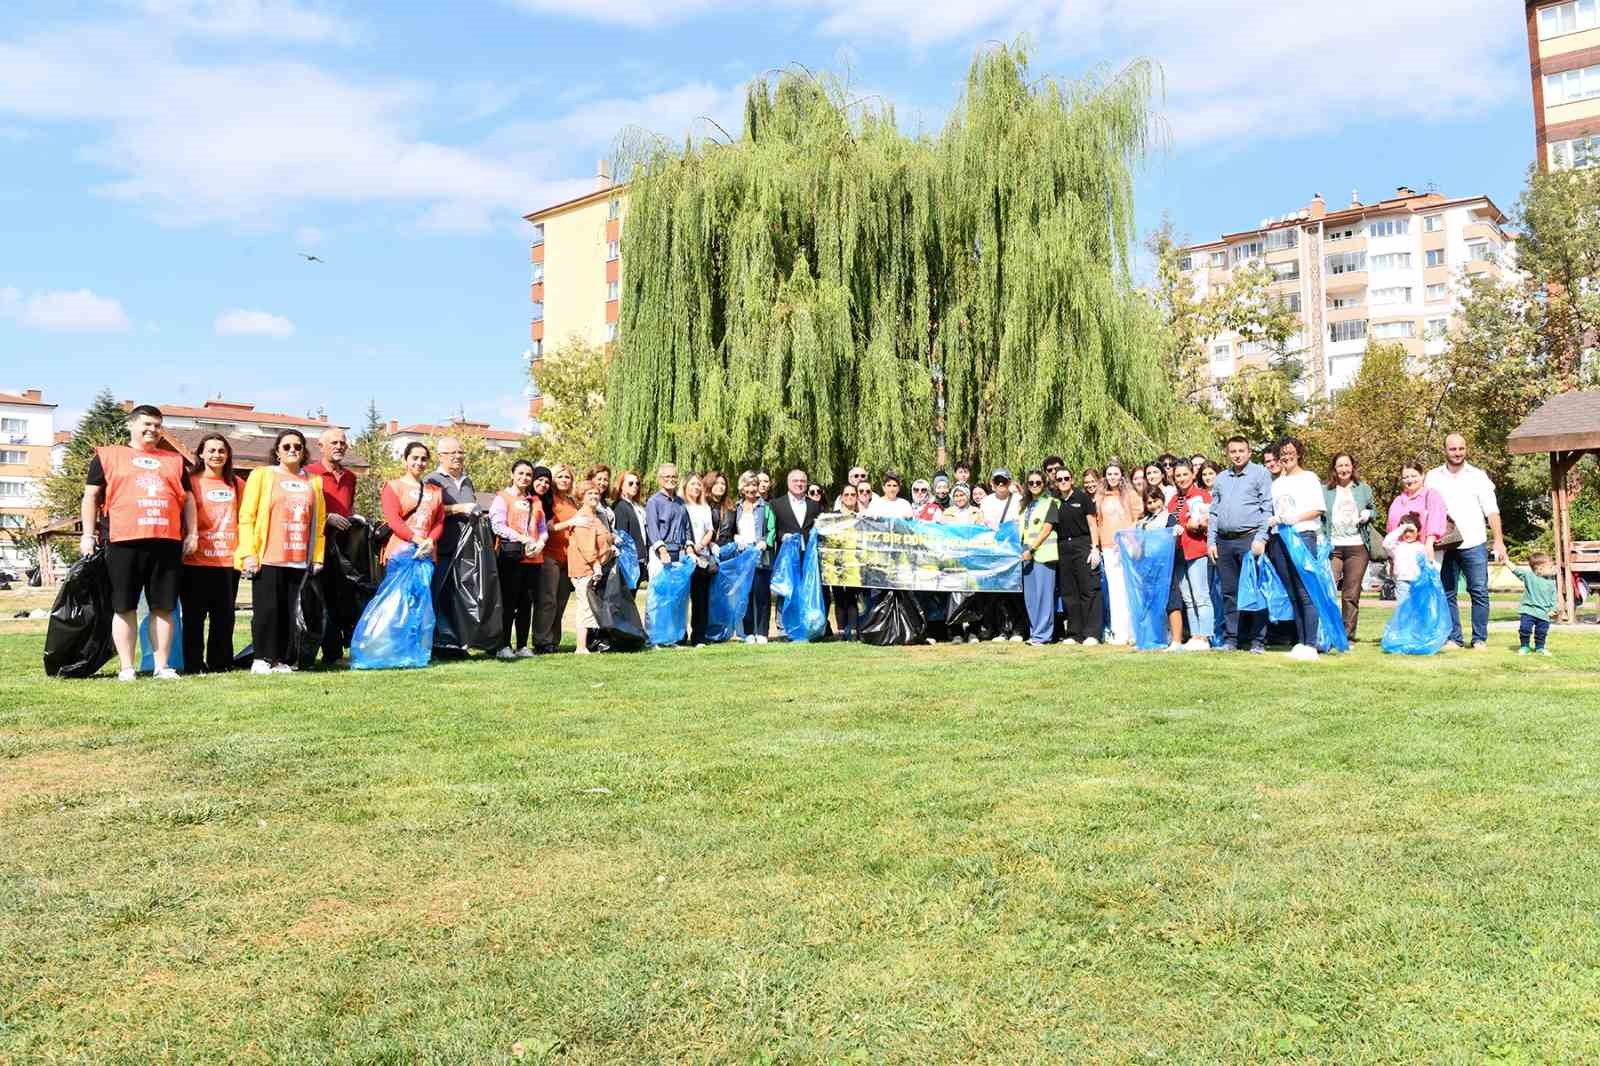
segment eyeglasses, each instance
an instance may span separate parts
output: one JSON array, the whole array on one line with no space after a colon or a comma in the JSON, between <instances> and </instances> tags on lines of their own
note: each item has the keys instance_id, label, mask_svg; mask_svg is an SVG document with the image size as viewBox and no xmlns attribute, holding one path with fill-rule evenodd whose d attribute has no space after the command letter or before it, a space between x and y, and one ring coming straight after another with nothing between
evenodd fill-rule
<instances>
[{"instance_id":1,"label":"eyeglasses","mask_svg":"<svg viewBox=\"0 0 1600 1066\"><path fill-rule=\"evenodd\" d=\"M1054 479L1056 483L1061 484L1069 483L1072 479L1071 475L1067 474L1058 474Z\"/></svg>"},{"instance_id":2,"label":"eyeglasses","mask_svg":"<svg viewBox=\"0 0 1600 1066\"><path fill-rule=\"evenodd\" d=\"M1030 488L1041 488L1044 484L1042 480L1034 479L1030 479L1027 483Z\"/></svg>"},{"instance_id":3,"label":"eyeglasses","mask_svg":"<svg viewBox=\"0 0 1600 1066\"><path fill-rule=\"evenodd\" d=\"M279 445L279 451L300 453L304 451L304 446L290 443L283 443Z\"/></svg>"},{"instance_id":4,"label":"eyeglasses","mask_svg":"<svg viewBox=\"0 0 1600 1066\"><path fill-rule=\"evenodd\" d=\"M464 451L456 450L458 451L442 451L438 453L441 457L456 456L464 455Z\"/></svg>"}]
</instances>

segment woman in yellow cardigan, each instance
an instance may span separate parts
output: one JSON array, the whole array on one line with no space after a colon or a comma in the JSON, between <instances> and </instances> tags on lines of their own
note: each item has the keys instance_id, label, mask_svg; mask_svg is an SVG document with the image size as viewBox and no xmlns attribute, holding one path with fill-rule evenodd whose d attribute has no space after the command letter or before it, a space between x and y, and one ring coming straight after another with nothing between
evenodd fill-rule
<instances>
[{"instance_id":1,"label":"woman in yellow cardigan","mask_svg":"<svg viewBox=\"0 0 1600 1066\"><path fill-rule=\"evenodd\" d=\"M320 573L324 556L324 527L326 507L321 477L305 474L306 440L298 430L284 430L277 435L272 452L278 464L253 470L246 484L239 514L239 539L235 564L253 583L252 637L254 652L251 674L288 673L297 668L288 658L293 611L307 576Z\"/></svg>"}]
</instances>

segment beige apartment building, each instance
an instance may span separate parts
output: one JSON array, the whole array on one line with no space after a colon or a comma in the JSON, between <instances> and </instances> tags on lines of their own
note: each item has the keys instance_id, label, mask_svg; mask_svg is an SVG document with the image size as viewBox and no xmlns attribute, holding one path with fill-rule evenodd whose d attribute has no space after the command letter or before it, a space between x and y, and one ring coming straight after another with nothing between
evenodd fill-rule
<instances>
[{"instance_id":1,"label":"beige apartment building","mask_svg":"<svg viewBox=\"0 0 1600 1066\"><path fill-rule=\"evenodd\" d=\"M21 571L26 562L15 539L28 530L40 528L48 517L43 506L42 481L51 474L55 439L54 418L57 405L44 401L40 389L27 389L16 393L0 392L0 569Z\"/></svg>"},{"instance_id":2,"label":"beige apartment building","mask_svg":"<svg viewBox=\"0 0 1600 1066\"><path fill-rule=\"evenodd\" d=\"M595 191L523 216L533 227L531 246L531 296L533 307L529 347L524 356L535 374L548 344L556 347L574 339L603 348L615 341L619 318L621 229L627 210L627 186L612 182L604 162L597 167ZM528 386L530 431L536 430L536 420L543 403L535 381Z\"/></svg>"},{"instance_id":3,"label":"beige apartment building","mask_svg":"<svg viewBox=\"0 0 1600 1066\"><path fill-rule=\"evenodd\" d=\"M1420 193L1401 186L1393 198L1363 204L1354 193L1348 207L1330 210L1320 193L1305 208L1215 241L1183 249L1183 264L1200 299L1229 284L1233 271L1258 260L1274 274L1269 293L1300 317L1301 329L1290 345L1305 364L1308 395L1327 395L1353 381L1369 339L1401 343L1417 358L1441 353L1451 321L1458 314L1466 277L1486 272L1496 276L1514 264L1514 241L1502 228L1506 217L1487 196L1452 199L1436 192ZM1210 339L1209 368L1214 385L1247 367L1263 365L1269 354L1259 345L1229 332Z\"/></svg>"},{"instance_id":4,"label":"beige apartment building","mask_svg":"<svg viewBox=\"0 0 1600 1066\"><path fill-rule=\"evenodd\" d=\"M1536 158L1542 171L1600 165L1600 0L1525 0L1535 123Z\"/></svg>"}]
</instances>

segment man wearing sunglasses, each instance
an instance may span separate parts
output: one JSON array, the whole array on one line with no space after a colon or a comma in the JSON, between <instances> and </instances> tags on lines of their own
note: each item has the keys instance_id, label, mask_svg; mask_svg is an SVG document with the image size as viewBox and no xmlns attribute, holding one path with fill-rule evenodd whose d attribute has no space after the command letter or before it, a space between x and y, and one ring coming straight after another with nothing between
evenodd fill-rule
<instances>
[{"instance_id":1,"label":"man wearing sunglasses","mask_svg":"<svg viewBox=\"0 0 1600 1066\"><path fill-rule=\"evenodd\" d=\"M1058 594L1066 608L1064 644L1097 645L1102 613L1100 580L1098 570L1100 563L1100 527L1095 502L1087 492L1075 486L1072 472L1063 466L1053 474L1054 488L1059 500L1056 534L1058 539Z\"/></svg>"}]
</instances>

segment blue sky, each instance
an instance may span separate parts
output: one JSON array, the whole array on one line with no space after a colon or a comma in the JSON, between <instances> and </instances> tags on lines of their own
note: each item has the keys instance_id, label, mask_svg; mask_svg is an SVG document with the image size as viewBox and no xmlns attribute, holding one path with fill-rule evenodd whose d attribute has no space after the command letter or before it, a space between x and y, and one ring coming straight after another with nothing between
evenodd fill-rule
<instances>
[{"instance_id":1,"label":"blue sky","mask_svg":"<svg viewBox=\"0 0 1600 1066\"><path fill-rule=\"evenodd\" d=\"M9 0L0 11L0 391L42 386L68 426L100 387L139 401L197 403L217 393L279 411L327 410L337 421L358 422L371 396L386 417L429 422L457 413L514 426L524 408L520 360L529 324L526 212L584 190L619 127L632 122L679 139L707 115L736 131L745 81L790 61L851 72L854 84L894 101L902 125L937 129L954 101L974 49L1029 32L1040 71L1069 76L1147 56L1161 64L1167 85L1157 105L1171 138L1138 172L1138 212L1147 229L1168 212L1182 231L1204 240L1301 207L1319 190L1332 206L1391 194L1399 183L1459 195L1487 193L1510 212L1534 150L1522 5L1502 0L1344 0L1340 4L1250 0L463 0L450 4L240 0L126 0L101 4Z\"/></svg>"}]
</instances>

